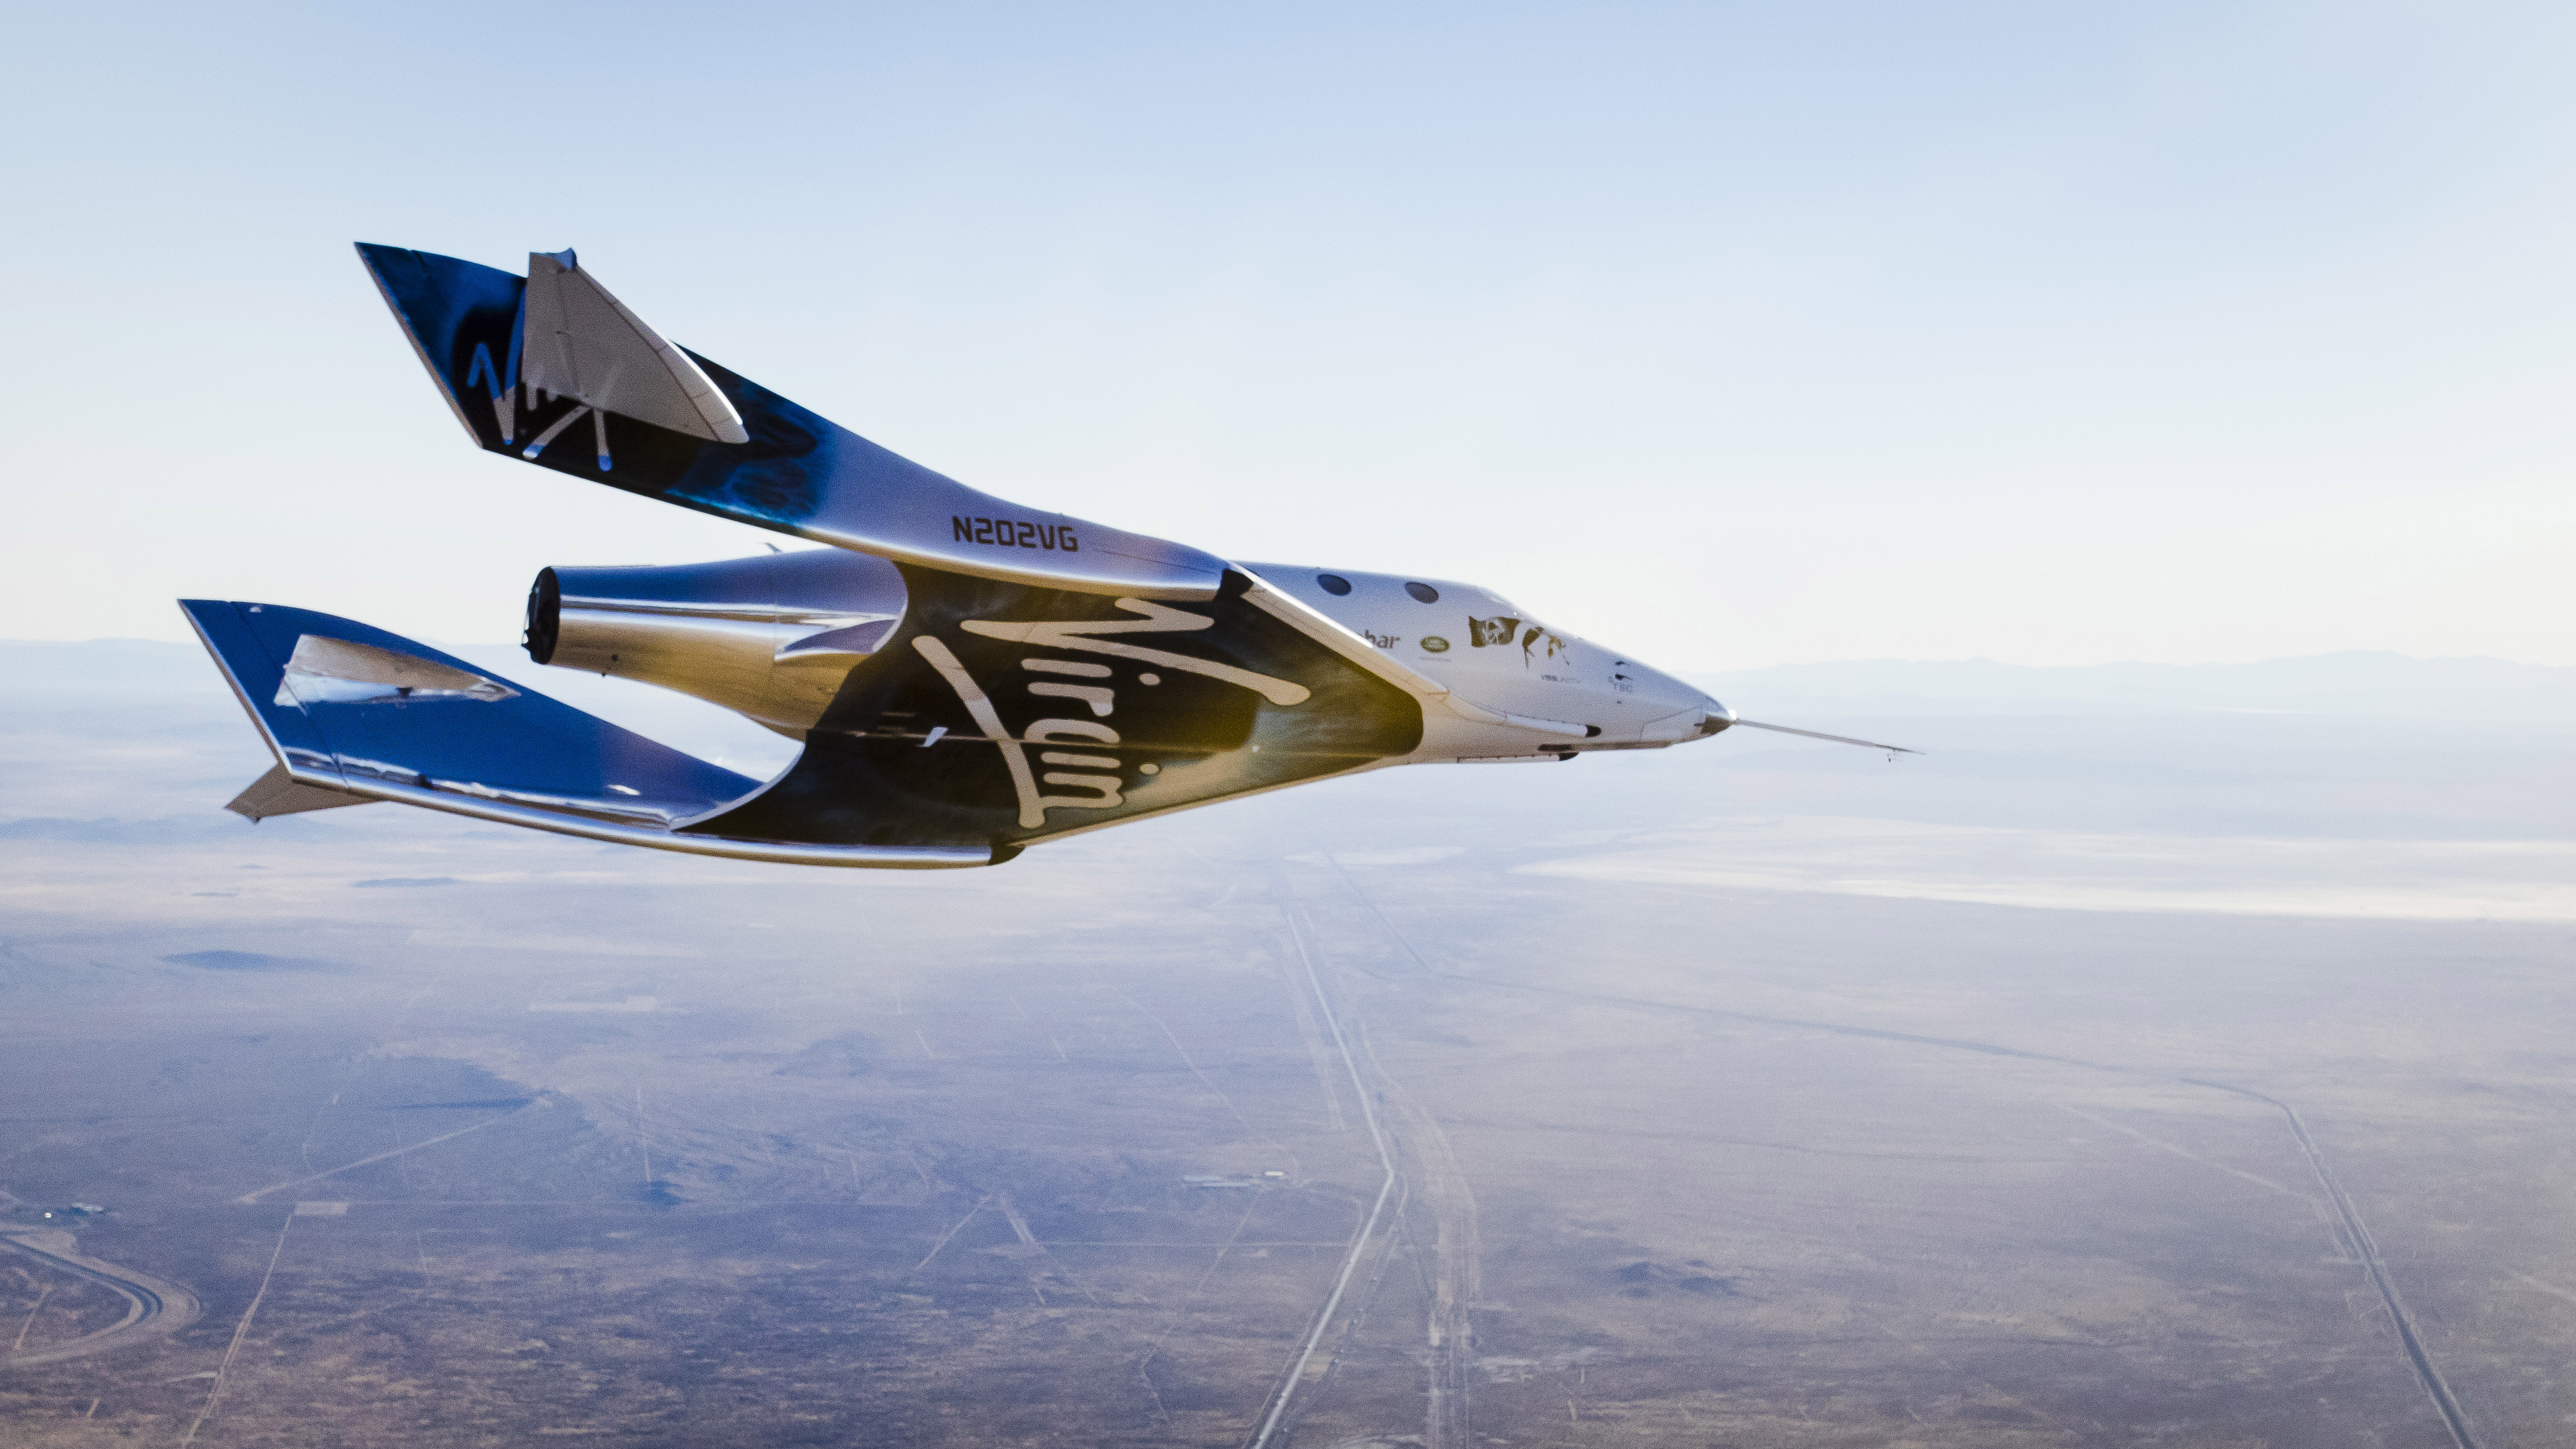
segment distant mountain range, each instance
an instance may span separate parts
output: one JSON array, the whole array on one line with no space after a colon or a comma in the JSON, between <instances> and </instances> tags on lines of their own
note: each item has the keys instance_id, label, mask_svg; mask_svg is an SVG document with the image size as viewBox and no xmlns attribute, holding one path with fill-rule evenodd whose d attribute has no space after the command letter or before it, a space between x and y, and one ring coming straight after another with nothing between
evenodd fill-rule
<instances>
[{"instance_id":1,"label":"distant mountain range","mask_svg":"<svg viewBox=\"0 0 2576 1449\"><path fill-rule=\"evenodd\" d=\"M2039 667L1984 660L1925 662L1885 660L1806 664L1684 676L1754 718L1784 702L1834 705L1836 712L1881 715L1973 713L1996 714L2199 711L2274 712L2511 722L2576 721L2576 668L2530 665L2485 658L2414 658L2391 652L2354 651L2247 663L2174 665L2140 663Z\"/></svg>"},{"instance_id":2,"label":"distant mountain range","mask_svg":"<svg viewBox=\"0 0 2576 1449\"><path fill-rule=\"evenodd\" d=\"M195 644L125 639L85 641L0 641L0 668L9 682L8 695L23 700L187 692L221 682L204 650Z\"/></svg>"}]
</instances>

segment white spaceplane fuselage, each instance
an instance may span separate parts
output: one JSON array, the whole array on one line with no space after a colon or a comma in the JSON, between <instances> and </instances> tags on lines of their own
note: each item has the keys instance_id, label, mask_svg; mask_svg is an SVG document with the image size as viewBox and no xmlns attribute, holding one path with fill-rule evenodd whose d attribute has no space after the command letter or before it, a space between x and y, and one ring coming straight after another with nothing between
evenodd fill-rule
<instances>
[{"instance_id":1,"label":"white spaceplane fuselage","mask_svg":"<svg viewBox=\"0 0 2576 1449\"><path fill-rule=\"evenodd\" d=\"M1716 734L1735 721L1732 710L1689 684L1538 620L1492 590L1457 581L1276 564L1246 564L1267 584L1358 634L1396 662L1436 682L1449 692L1448 710L1425 709L1425 736L1416 752L1388 763L1565 758L1572 752L1663 747Z\"/></svg>"}]
</instances>

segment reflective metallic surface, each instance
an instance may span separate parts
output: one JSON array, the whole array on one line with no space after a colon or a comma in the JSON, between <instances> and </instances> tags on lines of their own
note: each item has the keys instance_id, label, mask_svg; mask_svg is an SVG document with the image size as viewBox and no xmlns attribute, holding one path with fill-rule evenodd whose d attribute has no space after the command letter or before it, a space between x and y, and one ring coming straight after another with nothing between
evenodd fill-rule
<instances>
[{"instance_id":1,"label":"reflective metallic surface","mask_svg":"<svg viewBox=\"0 0 2576 1449\"><path fill-rule=\"evenodd\" d=\"M431 253L362 242L357 250L420 359L479 447L678 505L839 547L969 576L1085 592L1202 601L1215 595L1225 561L1187 545L1006 502L907 459L701 356L682 354L694 371L633 414L543 389L561 380L552 361L530 375L519 343L539 309L555 307L576 332L585 326L555 302L528 303L529 281L506 271ZM736 425L682 396L700 380L714 387ZM558 294L575 262L567 251L537 263ZM593 282L572 292L575 308L607 297ZM689 421L692 413L706 418L707 428L656 425Z\"/></svg>"},{"instance_id":2,"label":"reflective metallic surface","mask_svg":"<svg viewBox=\"0 0 2576 1449\"><path fill-rule=\"evenodd\" d=\"M909 599L900 632L852 675L789 772L740 808L686 827L711 833L836 842L1024 845L1382 764L1411 753L1425 732L1421 702L1345 630L1274 611L1258 581L1234 572L1215 600L1196 606L1028 588L907 567Z\"/></svg>"},{"instance_id":3,"label":"reflective metallic surface","mask_svg":"<svg viewBox=\"0 0 2576 1449\"><path fill-rule=\"evenodd\" d=\"M435 650L346 619L261 604L183 603L281 762L231 807L254 818L377 798L604 840L764 860L918 868L993 863L1036 843L1300 783L1400 764L1569 761L1587 752L1665 748L1749 723L1689 684L1538 620L1496 593L1458 581L1288 566L1241 567L1187 546L1020 507L964 487L663 339L565 253L531 255L531 279L431 253L361 244L360 253L416 353L480 448L693 509L838 546L678 567L543 569L528 596L526 650L535 662L652 683L729 709L805 745L795 764L764 786L474 671Z\"/></svg>"},{"instance_id":4,"label":"reflective metallic surface","mask_svg":"<svg viewBox=\"0 0 2576 1449\"><path fill-rule=\"evenodd\" d=\"M550 569L543 571L530 592L526 648L535 662L640 680L720 704L782 734L799 738L819 720L850 673L891 635L903 615L907 595L898 569L872 556L825 550L671 567Z\"/></svg>"},{"instance_id":5,"label":"reflective metallic surface","mask_svg":"<svg viewBox=\"0 0 2576 1449\"><path fill-rule=\"evenodd\" d=\"M395 801L477 818L618 843L744 859L883 868L950 868L993 863L994 849L775 840L682 833L686 825L759 793L759 783L633 734L542 695L518 690L493 699L455 688L411 697L343 699L285 689L287 659L325 657L432 679L481 678L467 662L353 620L275 605L188 599L182 607L280 763L238 802L264 814L325 807L320 795Z\"/></svg>"},{"instance_id":6,"label":"reflective metallic surface","mask_svg":"<svg viewBox=\"0 0 2576 1449\"><path fill-rule=\"evenodd\" d=\"M411 804L497 823L517 825L599 841L726 858L792 864L891 869L944 869L982 867L1009 859L1019 851L987 847L885 846L773 842L693 834L576 816L494 799L481 799L443 789L415 787L379 780L351 783L351 792L367 799Z\"/></svg>"}]
</instances>

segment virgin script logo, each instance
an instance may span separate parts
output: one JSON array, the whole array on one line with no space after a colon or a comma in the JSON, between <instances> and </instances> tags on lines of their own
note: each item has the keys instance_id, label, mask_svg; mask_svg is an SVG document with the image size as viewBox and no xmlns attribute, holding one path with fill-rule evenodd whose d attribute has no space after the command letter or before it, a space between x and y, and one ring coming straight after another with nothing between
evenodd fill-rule
<instances>
[{"instance_id":1,"label":"virgin script logo","mask_svg":"<svg viewBox=\"0 0 2576 1449\"><path fill-rule=\"evenodd\" d=\"M1026 685L1029 694L1078 702L1092 718L1046 718L1033 721L1019 737L1007 731L990 696L943 641L919 634L912 646L955 692L985 740L999 747L1018 802L1018 819L1022 829L1042 828L1051 808L1106 809L1122 806L1124 782L1117 757L1080 751L1120 744L1120 734L1104 721L1116 713L1117 673L1111 666L1086 660L1031 656L1020 661L1023 671L1044 676ZM1103 656L1151 668L1135 677L1144 686L1160 683L1152 668L1191 673L1255 692L1274 705L1295 707L1312 697L1307 686L1217 662L1125 642L1116 636L1201 631L1214 626L1213 618L1134 598L1119 598L1116 607L1138 618L1094 621L962 621L962 630L982 637L1024 644L1031 649ZM1063 767L1040 773L1029 760L1030 746L1039 746L1038 765ZM1048 794L1041 786L1073 793Z\"/></svg>"}]
</instances>

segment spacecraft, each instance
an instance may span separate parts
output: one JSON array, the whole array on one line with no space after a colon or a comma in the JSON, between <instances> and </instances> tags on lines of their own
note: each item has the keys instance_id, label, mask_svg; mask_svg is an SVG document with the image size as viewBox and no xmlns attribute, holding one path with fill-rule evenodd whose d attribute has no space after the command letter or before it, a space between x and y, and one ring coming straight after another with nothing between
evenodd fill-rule
<instances>
[{"instance_id":1,"label":"spacecraft","mask_svg":"<svg viewBox=\"0 0 2576 1449\"><path fill-rule=\"evenodd\" d=\"M633 679L709 700L803 744L776 779L754 780L642 737L419 643L345 618L268 603L184 599L182 607L272 749L277 763L229 807L252 818L386 801L610 842L762 861L882 868L983 867L1063 836L1336 776L1414 763L1567 762L1592 752L1668 748L1750 724L1684 681L1550 625L1491 591L1463 582L1327 567L1230 561L1181 544L1003 501L914 463L661 337L566 252L531 254L526 275L403 248L360 244L361 259L458 422L482 450L825 546L687 566L545 568L527 596L525 648L536 663Z\"/></svg>"}]
</instances>

